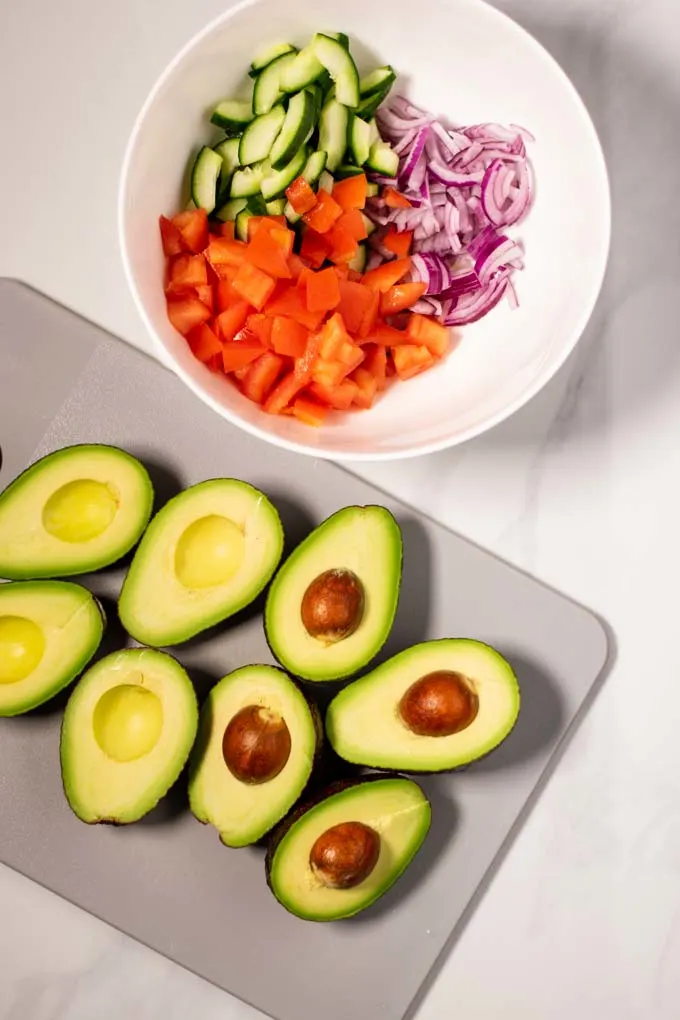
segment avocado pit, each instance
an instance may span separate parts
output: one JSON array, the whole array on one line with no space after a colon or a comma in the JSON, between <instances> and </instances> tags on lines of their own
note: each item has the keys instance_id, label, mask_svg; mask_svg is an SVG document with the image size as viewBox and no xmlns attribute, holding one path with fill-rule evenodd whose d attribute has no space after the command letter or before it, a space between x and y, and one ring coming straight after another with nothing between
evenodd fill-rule
<instances>
[{"instance_id":1,"label":"avocado pit","mask_svg":"<svg viewBox=\"0 0 680 1020\"><path fill-rule=\"evenodd\" d=\"M118 500L116 494L110 486L105 483L91 479L79 479L67 483L56 490L46 502L42 512L42 521L44 529L54 538L71 544L84 543L100 536L109 528L118 511Z\"/></svg>"},{"instance_id":2,"label":"avocado pit","mask_svg":"<svg viewBox=\"0 0 680 1020\"><path fill-rule=\"evenodd\" d=\"M232 579L241 568L245 557L245 539L242 529L233 520L221 515L211 514L194 520L183 532L178 540L175 552L175 573L182 586L191 589L205 589L225 584Z\"/></svg>"},{"instance_id":3,"label":"avocado pit","mask_svg":"<svg viewBox=\"0 0 680 1020\"><path fill-rule=\"evenodd\" d=\"M158 696L143 686L132 683L123 683L110 688L99 698L93 713L93 729L96 742L107 757L117 762L130 762L148 754L155 746L160 738L163 726L163 711L161 702Z\"/></svg>"},{"instance_id":4,"label":"avocado pit","mask_svg":"<svg viewBox=\"0 0 680 1020\"><path fill-rule=\"evenodd\" d=\"M320 835L314 843L310 852L309 861L313 874L327 887L337 889L351 889L365 881L376 866L380 853L380 836L374 829L358 821L349 821L333 826Z\"/></svg>"},{"instance_id":5,"label":"avocado pit","mask_svg":"<svg viewBox=\"0 0 680 1020\"><path fill-rule=\"evenodd\" d=\"M350 569L329 569L315 578L306 590L301 603L301 616L304 627L311 636L326 643L335 643L346 638L355 632L362 620L365 604L365 595L363 583Z\"/></svg>"},{"instance_id":6,"label":"avocado pit","mask_svg":"<svg viewBox=\"0 0 680 1020\"><path fill-rule=\"evenodd\" d=\"M438 670L425 675L410 686L399 702L399 714L406 727L417 735L433 737L450 736L467 728L473 721L478 713L479 701L471 680L460 672L445 670Z\"/></svg>"},{"instance_id":7,"label":"avocado pit","mask_svg":"<svg viewBox=\"0 0 680 1020\"><path fill-rule=\"evenodd\" d=\"M41 628L33 621L25 617L5 615L0 617L0 684L11 684L25 679L38 666L44 655L46 644L45 636Z\"/></svg>"},{"instance_id":8,"label":"avocado pit","mask_svg":"<svg viewBox=\"0 0 680 1020\"><path fill-rule=\"evenodd\" d=\"M288 761L291 751L291 737L287 724L282 716L260 705L248 705L233 716L226 728L222 743L223 758L228 769L241 782L253 785L269 782L281 772Z\"/></svg>"}]
</instances>

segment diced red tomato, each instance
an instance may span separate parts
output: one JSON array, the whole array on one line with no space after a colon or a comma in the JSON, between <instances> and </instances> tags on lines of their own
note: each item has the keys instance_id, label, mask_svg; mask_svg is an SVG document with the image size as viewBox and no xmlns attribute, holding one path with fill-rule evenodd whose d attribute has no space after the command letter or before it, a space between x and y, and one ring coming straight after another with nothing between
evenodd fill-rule
<instances>
[{"instance_id":1,"label":"diced red tomato","mask_svg":"<svg viewBox=\"0 0 680 1020\"><path fill-rule=\"evenodd\" d=\"M410 251L413 235L412 231L405 231L399 232L392 224L388 230L382 241L383 246L393 254L400 258L408 255Z\"/></svg>"},{"instance_id":2,"label":"diced red tomato","mask_svg":"<svg viewBox=\"0 0 680 1020\"><path fill-rule=\"evenodd\" d=\"M333 188L332 197L341 207L345 211L353 209L364 209L367 198L367 179L365 174L358 174L336 182Z\"/></svg>"},{"instance_id":3,"label":"diced red tomato","mask_svg":"<svg viewBox=\"0 0 680 1020\"><path fill-rule=\"evenodd\" d=\"M303 235L300 251L300 256L314 268L319 268L328 256L331 249L330 243L320 234L314 229L308 228Z\"/></svg>"},{"instance_id":4,"label":"diced red tomato","mask_svg":"<svg viewBox=\"0 0 680 1020\"><path fill-rule=\"evenodd\" d=\"M259 311L261 311L275 289L275 280L260 269L248 262L244 262L240 267L233 281L233 287L241 296Z\"/></svg>"},{"instance_id":5,"label":"diced red tomato","mask_svg":"<svg viewBox=\"0 0 680 1020\"><path fill-rule=\"evenodd\" d=\"M233 341L236 335L244 326L251 310L249 303L241 298L216 317L216 325L219 334L225 342Z\"/></svg>"},{"instance_id":6,"label":"diced red tomato","mask_svg":"<svg viewBox=\"0 0 680 1020\"><path fill-rule=\"evenodd\" d=\"M327 236L331 247L329 258L333 262L338 264L350 262L356 255L358 247L358 243L349 231L342 226L340 227L339 222L327 232Z\"/></svg>"},{"instance_id":7,"label":"diced red tomato","mask_svg":"<svg viewBox=\"0 0 680 1020\"><path fill-rule=\"evenodd\" d=\"M257 403L262 404L273 388L284 366L285 359L271 351L266 351L254 361L241 381L241 389L245 396Z\"/></svg>"},{"instance_id":8,"label":"diced red tomato","mask_svg":"<svg viewBox=\"0 0 680 1020\"><path fill-rule=\"evenodd\" d=\"M190 251L196 254L204 250L208 243L208 224L207 213L203 208L181 212L172 218L172 222L179 230L184 243Z\"/></svg>"},{"instance_id":9,"label":"diced red tomato","mask_svg":"<svg viewBox=\"0 0 680 1020\"><path fill-rule=\"evenodd\" d=\"M227 374L243 369L250 365L264 353L265 349L257 339L251 338L244 339L224 344L222 351L222 358L223 370Z\"/></svg>"},{"instance_id":10,"label":"diced red tomato","mask_svg":"<svg viewBox=\"0 0 680 1020\"><path fill-rule=\"evenodd\" d=\"M159 224L164 255L169 257L178 255L186 251L189 247L185 243L179 228L169 219L161 215L159 218Z\"/></svg>"},{"instance_id":11,"label":"diced red tomato","mask_svg":"<svg viewBox=\"0 0 680 1020\"><path fill-rule=\"evenodd\" d=\"M343 211L341 207L324 188L320 188L317 194L317 201L314 207L308 212L304 214L303 220L307 225L320 234L324 234L332 227L334 223L341 215Z\"/></svg>"},{"instance_id":12,"label":"diced red tomato","mask_svg":"<svg viewBox=\"0 0 680 1020\"><path fill-rule=\"evenodd\" d=\"M190 346L196 358L205 363L209 362L214 356L221 355L223 345L210 327L204 322L190 331L187 337Z\"/></svg>"},{"instance_id":13,"label":"diced red tomato","mask_svg":"<svg viewBox=\"0 0 680 1020\"><path fill-rule=\"evenodd\" d=\"M185 297L174 299L169 299L167 303L168 316L171 323L178 332L185 336L193 329L208 320L211 315L210 309L196 297Z\"/></svg>"},{"instance_id":14,"label":"diced red tomato","mask_svg":"<svg viewBox=\"0 0 680 1020\"><path fill-rule=\"evenodd\" d=\"M246 323L247 327L257 338L265 348L270 348L272 344L271 336L272 338L273 319L265 314L257 313L249 316Z\"/></svg>"},{"instance_id":15,"label":"diced red tomato","mask_svg":"<svg viewBox=\"0 0 680 1020\"><path fill-rule=\"evenodd\" d=\"M344 321L340 313L336 313L324 324L321 334L321 340L320 353L323 358L332 360L336 358L340 350L347 344L352 344L351 338L346 330Z\"/></svg>"},{"instance_id":16,"label":"diced red tomato","mask_svg":"<svg viewBox=\"0 0 680 1020\"><path fill-rule=\"evenodd\" d=\"M304 177L300 176L293 181L293 182L286 191L286 196L292 207L297 214L302 215L312 209L316 203L317 199L314 191Z\"/></svg>"},{"instance_id":17,"label":"diced red tomato","mask_svg":"<svg viewBox=\"0 0 680 1020\"><path fill-rule=\"evenodd\" d=\"M205 285L200 285L196 287L196 293L199 299L210 309L211 313L214 311L215 296L213 287L210 283Z\"/></svg>"},{"instance_id":18,"label":"diced red tomato","mask_svg":"<svg viewBox=\"0 0 680 1020\"><path fill-rule=\"evenodd\" d=\"M290 405L294 398L304 386L304 381L299 378L292 370L278 382L276 386L269 395L263 406L265 411L272 414L280 414L284 409Z\"/></svg>"},{"instance_id":19,"label":"diced red tomato","mask_svg":"<svg viewBox=\"0 0 680 1020\"><path fill-rule=\"evenodd\" d=\"M284 252L280 246L272 236L270 230L261 228L255 231L254 235L247 248L246 259L254 266L276 279L291 279L291 274L287 260L289 252Z\"/></svg>"},{"instance_id":20,"label":"diced red tomato","mask_svg":"<svg viewBox=\"0 0 680 1020\"><path fill-rule=\"evenodd\" d=\"M208 283L207 265L203 255L180 254L171 260L169 268L169 283L165 293L181 292L182 288L202 286Z\"/></svg>"},{"instance_id":21,"label":"diced red tomato","mask_svg":"<svg viewBox=\"0 0 680 1020\"><path fill-rule=\"evenodd\" d=\"M357 282L353 282L349 280L339 280L340 301L338 309L342 316L348 331L353 334L358 334L364 317L374 301L373 291Z\"/></svg>"},{"instance_id":22,"label":"diced red tomato","mask_svg":"<svg viewBox=\"0 0 680 1020\"><path fill-rule=\"evenodd\" d=\"M306 300L308 312L327 312L337 307L340 302L340 292L338 278L335 269L330 268L309 274L306 280Z\"/></svg>"},{"instance_id":23,"label":"diced red tomato","mask_svg":"<svg viewBox=\"0 0 680 1020\"><path fill-rule=\"evenodd\" d=\"M324 317L324 312L311 312L307 309L305 289L282 282L278 286L267 306L266 311L269 316L284 315L291 318L312 330L317 330Z\"/></svg>"},{"instance_id":24,"label":"diced red tomato","mask_svg":"<svg viewBox=\"0 0 680 1020\"><path fill-rule=\"evenodd\" d=\"M368 234L362 214L358 209L352 209L345 212L337 221L336 228L341 228L345 230L358 242L365 240L368 236Z\"/></svg>"},{"instance_id":25,"label":"diced red tomato","mask_svg":"<svg viewBox=\"0 0 680 1020\"><path fill-rule=\"evenodd\" d=\"M233 240L227 237L213 237L207 247L207 256L208 260L214 267L224 264L237 267L240 267L246 259L246 254L248 250L248 246L243 242L238 240Z\"/></svg>"},{"instance_id":26,"label":"diced red tomato","mask_svg":"<svg viewBox=\"0 0 680 1020\"><path fill-rule=\"evenodd\" d=\"M301 358L305 352L309 331L306 327L292 319L282 316L276 316L273 320L271 336L271 343L274 350L277 354L286 355L293 358Z\"/></svg>"},{"instance_id":27,"label":"diced red tomato","mask_svg":"<svg viewBox=\"0 0 680 1020\"><path fill-rule=\"evenodd\" d=\"M218 312L226 311L234 302L242 300L237 291L235 291L229 279L220 279L216 286L216 303ZM234 271L232 278L237 274Z\"/></svg>"}]
</instances>

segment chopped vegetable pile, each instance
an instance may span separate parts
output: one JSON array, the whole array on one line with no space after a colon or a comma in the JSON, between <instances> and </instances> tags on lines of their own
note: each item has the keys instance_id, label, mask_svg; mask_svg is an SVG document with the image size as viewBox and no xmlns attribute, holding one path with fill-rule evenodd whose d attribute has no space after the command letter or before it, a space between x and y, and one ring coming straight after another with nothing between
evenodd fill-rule
<instances>
[{"instance_id":1,"label":"chopped vegetable pile","mask_svg":"<svg viewBox=\"0 0 680 1020\"><path fill-rule=\"evenodd\" d=\"M159 223L167 261L166 294L169 319L199 360L231 379L244 395L272 414L290 414L310 425L320 425L328 412L368 408L392 380L405 380L433 366L451 347L448 327L474 321L494 306L504 293L516 302L510 276L522 266L522 249L500 231L522 217L530 204L531 180L524 146L525 132L490 124L452 131L399 96L388 109L383 104L397 76L389 65L360 78L343 33L318 34L301 50L282 42L258 53L248 70L254 86L248 100L222 99L210 117L226 136L197 154L191 176L192 207Z\"/></svg>"}]
</instances>

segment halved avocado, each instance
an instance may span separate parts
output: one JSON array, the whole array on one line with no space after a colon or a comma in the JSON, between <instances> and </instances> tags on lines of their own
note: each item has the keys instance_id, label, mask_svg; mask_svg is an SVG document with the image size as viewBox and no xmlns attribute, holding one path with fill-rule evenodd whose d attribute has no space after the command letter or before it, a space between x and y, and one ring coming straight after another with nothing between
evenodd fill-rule
<instances>
[{"instance_id":1,"label":"halved avocado","mask_svg":"<svg viewBox=\"0 0 680 1020\"><path fill-rule=\"evenodd\" d=\"M178 778L187 760L197 732L198 708L194 688L184 668L168 654L150 649L128 649L113 653L99 661L84 674L71 695L62 722L60 751L63 787L72 810L84 822L132 823L147 814L168 791Z\"/></svg>"},{"instance_id":2,"label":"halved avocado","mask_svg":"<svg viewBox=\"0 0 680 1020\"><path fill-rule=\"evenodd\" d=\"M493 648L478 641L462 639L443 639L421 643L398 654L340 692L330 704L326 718L327 735L337 754L349 762L383 769L422 773L452 770L482 757L498 746L511 732L519 713L520 693L517 680L510 664Z\"/></svg>"},{"instance_id":3,"label":"halved avocado","mask_svg":"<svg viewBox=\"0 0 680 1020\"><path fill-rule=\"evenodd\" d=\"M367 664L377 653L389 635L397 607L401 579L402 541L399 526L390 512L381 506L349 506L337 512L317 527L297 548L280 569L269 591L265 611L265 626L268 643L277 660L292 674L311 681L332 681L350 676Z\"/></svg>"},{"instance_id":4,"label":"halved avocado","mask_svg":"<svg viewBox=\"0 0 680 1020\"><path fill-rule=\"evenodd\" d=\"M283 671L267 665L249 665L241 668L224 677L210 692L201 712L199 734L190 764L189 795L191 810L199 821L214 825L226 846L239 847L255 843L281 820L299 798L311 775L322 740L322 726L316 707L309 704L299 689Z\"/></svg>"},{"instance_id":5,"label":"halved avocado","mask_svg":"<svg viewBox=\"0 0 680 1020\"><path fill-rule=\"evenodd\" d=\"M356 781L340 782L330 787L321 798L293 813L274 834L266 858L267 881L274 895L287 910L305 920L328 921L349 917L373 904L393 885L417 854L430 828L431 808L426 795L416 783L404 777L371 777Z\"/></svg>"},{"instance_id":6,"label":"halved avocado","mask_svg":"<svg viewBox=\"0 0 680 1020\"><path fill-rule=\"evenodd\" d=\"M107 445L77 445L62 449L43 457L14 480L0 495L0 576L17 580L69 576L98 570L118 560L136 544L150 519L154 495L152 484L144 465L125 451Z\"/></svg>"},{"instance_id":7,"label":"halved avocado","mask_svg":"<svg viewBox=\"0 0 680 1020\"><path fill-rule=\"evenodd\" d=\"M29 581L0 584L0 716L12 716L26 712L47 701L70 683L88 663L98 648L103 634L105 622L103 611L93 595L79 584L63 581Z\"/></svg>"},{"instance_id":8,"label":"halved avocado","mask_svg":"<svg viewBox=\"0 0 680 1020\"><path fill-rule=\"evenodd\" d=\"M152 520L137 550L123 585L119 602L119 615L125 629L141 643L156 646L175 645L226 619L250 603L268 583L282 555L283 531L278 513L264 494L245 482L232 479L212 479L189 487L169 501Z\"/></svg>"}]
</instances>

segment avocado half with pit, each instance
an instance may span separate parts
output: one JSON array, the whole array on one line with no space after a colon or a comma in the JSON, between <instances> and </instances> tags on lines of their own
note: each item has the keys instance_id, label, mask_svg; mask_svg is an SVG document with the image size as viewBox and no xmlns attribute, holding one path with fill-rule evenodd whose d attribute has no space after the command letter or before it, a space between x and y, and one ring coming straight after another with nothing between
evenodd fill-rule
<instances>
[{"instance_id":1,"label":"avocado half with pit","mask_svg":"<svg viewBox=\"0 0 680 1020\"><path fill-rule=\"evenodd\" d=\"M316 707L309 704L300 690L282 670L266 665L249 665L232 672L212 688L201 711L199 733L190 763L189 796L191 810L199 821L213 825L226 846L242 847L256 842L278 823L300 797L311 775L322 741L322 726Z\"/></svg>"},{"instance_id":2,"label":"avocado half with pit","mask_svg":"<svg viewBox=\"0 0 680 1020\"><path fill-rule=\"evenodd\" d=\"M402 563L402 536L397 522L388 510L379 506L349 506L337 512L317 527L295 550L280 569L269 590L265 610L265 626L268 643L277 660L292 674L310 681L331 681L346 678L361 669L377 654L389 635L398 604Z\"/></svg>"},{"instance_id":3,"label":"avocado half with pit","mask_svg":"<svg viewBox=\"0 0 680 1020\"><path fill-rule=\"evenodd\" d=\"M84 674L71 695L62 722L60 751L63 787L71 808L82 821L89 823L105 822L124 824L135 822L149 812L177 780L187 760L197 732L198 708L194 688L184 668L171 655L151 649L128 649L112 653L99 661Z\"/></svg>"},{"instance_id":4,"label":"avocado half with pit","mask_svg":"<svg viewBox=\"0 0 680 1020\"><path fill-rule=\"evenodd\" d=\"M479 641L460 639L443 639L421 643L398 654L340 692L330 703L326 717L326 731L330 742L337 754L349 762L382 769L421 773L454 770L486 755L502 743L514 727L520 709L520 690L512 667L496 650Z\"/></svg>"},{"instance_id":5,"label":"avocado half with pit","mask_svg":"<svg viewBox=\"0 0 680 1020\"><path fill-rule=\"evenodd\" d=\"M212 479L189 487L169 501L153 518L137 550L123 585L118 606L121 621L127 632L141 643L153 646L175 645L226 619L253 601L273 575L283 551L283 530L278 513L263 493L245 482L233 479Z\"/></svg>"},{"instance_id":6,"label":"avocado half with pit","mask_svg":"<svg viewBox=\"0 0 680 1020\"><path fill-rule=\"evenodd\" d=\"M98 602L89 591L75 583L56 580L0 583L0 716L12 716L26 712L49 700L70 683L83 669L95 653L102 639L105 623L104 614Z\"/></svg>"},{"instance_id":7,"label":"avocado half with pit","mask_svg":"<svg viewBox=\"0 0 680 1020\"><path fill-rule=\"evenodd\" d=\"M13 481L0 495L0 577L17 580L68 576L98 570L118 560L137 543L150 518L154 495L151 481L144 465L125 451L107 445L76 445L51 453L35 463Z\"/></svg>"},{"instance_id":8,"label":"avocado half with pit","mask_svg":"<svg viewBox=\"0 0 680 1020\"><path fill-rule=\"evenodd\" d=\"M295 811L273 835L266 858L267 881L274 895L288 911L306 920L329 921L349 917L370 906L392 886L409 865L422 845L431 824L431 807L426 795L416 783L404 777L371 777L334 784L318 800Z\"/></svg>"}]
</instances>

